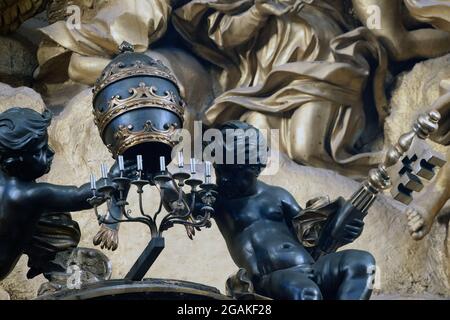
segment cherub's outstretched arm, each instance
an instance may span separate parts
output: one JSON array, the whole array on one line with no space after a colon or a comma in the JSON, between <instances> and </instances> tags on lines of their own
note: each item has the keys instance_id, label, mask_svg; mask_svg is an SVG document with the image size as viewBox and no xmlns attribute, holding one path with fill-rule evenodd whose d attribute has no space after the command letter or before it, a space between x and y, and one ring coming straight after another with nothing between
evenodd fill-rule
<instances>
[{"instance_id":1,"label":"cherub's outstretched arm","mask_svg":"<svg viewBox=\"0 0 450 320\"><path fill-rule=\"evenodd\" d=\"M43 208L43 211L48 212L56 212L79 211L90 209L92 207L87 200L92 197L92 192L90 184L89 182L79 187L73 186L65 186L46 183L35 183L27 192L27 196L31 204ZM108 175L108 180L120 175L117 163L112 166ZM126 165L126 170L124 174L127 176L132 174L136 169L136 165ZM100 185L101 180L97 181L97 185Z\"/></svg>"},{"instance_id":2,"label":"cherub's outstretched arm","mask_svg":"<svg viewBox=\"0 0 450 320\"><path fill-rule=\"evenodd\" d=\"M32 203L37 206L43 208L43 211L48 212L55 212L78 211L87 210L93 207L87 201L92 195L92 191L89 183L85 184L80 187L72 186L64 186L47 183L40 183L28 191Z\"/></svg>"}]
</instances>

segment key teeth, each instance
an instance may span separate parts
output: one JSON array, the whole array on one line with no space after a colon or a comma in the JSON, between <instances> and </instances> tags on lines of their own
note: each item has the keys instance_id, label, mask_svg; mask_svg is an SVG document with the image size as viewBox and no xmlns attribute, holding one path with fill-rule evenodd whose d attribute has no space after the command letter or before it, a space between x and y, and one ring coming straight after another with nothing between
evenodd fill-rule
<instances>
[{"instance_id":1,"label":"key teeth","mask_svg":"<svg viewBox=\"0 0 450 320\"><path fill-rule=\"evenodd\" d=\"M428 160L429 163L436 167L442 168L447 162L446 160L442 158L437 156L433 156L430 160Z\"/></svg>"},{"instance_id":2,"label":"key teeth","mask_svg":"<svg viewBox=\"0 0 450 320\"><path fill-rule=\"evenodd\" d=\"M428 181L430 181L435 177L436 173L432 170L422 167L419 168L419 169L415 171L415 174L420 177Z\"/></svg>"},{"instance_id":3,"label":"key teeth","mask_svg":"<svg viewBox=\"0 0 450 320\"><path fill-rule=\"evenodd\" d=\"M412 191L419 192L423 190L424 186L420 178L413 174L409 173L408 173L404 183L402 183L405 188Z\"/></svg>"},{"instance_id":4,"label":"key teeth","mask_svg":"<svg viewBox=\"0 0 450 320\"><path fill-rule=\"evenodd\" d=\"M413 198L413 192L419 192L423 190L424 186L420 178L413 174L408 172L401 176L391 190L391 194L394 199L403 203L408 204L412 202Z\"/></svg>"},{"instance_id":5,"label":"key teeth","mask_svg":"<svg viewBox=\"0 0 450 320\"><path fill-rule=\"evenodd\" d=\"M392 196L395 200L400 202L406 205L408 205L413 201L413 197L408 194L398 191L397 193L393 193Z\"/></svg>"}]
</instances>

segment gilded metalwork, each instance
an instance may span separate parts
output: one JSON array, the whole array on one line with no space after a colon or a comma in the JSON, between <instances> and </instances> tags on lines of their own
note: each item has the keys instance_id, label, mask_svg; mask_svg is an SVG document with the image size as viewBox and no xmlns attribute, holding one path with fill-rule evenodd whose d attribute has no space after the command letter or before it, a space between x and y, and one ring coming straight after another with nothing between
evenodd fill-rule
<instances>
[{"instance_id":1,"label":"gilded metalwork","mask_svg":"<svg viewBox=\"0 0 450 320\"><path fill-rule=\"evenodd\" d=\"M126 150L127 150L137 145L148 142L160 142L168 145L174 147L178 142L175 138L174 140L177 127L171 124L167 130L160 130L153 125L151 121L147 121L145 124L143 129L139 131L133 131L134 128L133 125L125 126L121 125L118 130L115 134L115 138L117 142L115 145L116 147L109 145L107 146L110 152L114 155L124 154Z\"/></svg>"},{"instance_id":2,"label":"gilded metalwork","mask_svg":"<svg viewBox=\"0 0 450 320\"><path fill-rule=\"evenodd\" d=\"M102 89L111 84L124 79L128 78L132 76L154 76L163 78L169 80L177 86L179 85L175 77L172 73L162 62L158 60L154 60L154 65L148 65L141 61L136 61L132 66L127 66L122 62L115 63L105 69L101 76L97 81L95 85L93 90L94 94L94 98Z\"/></svg>"},{"instance_id":3,"label":"gilded metalwork","mask_svg":"<svg viewBox=\"0 0 450 320\"><path fill-rule=\"evenodd\" d=\"M397 178L396 173L403 171L394 169L401 160L403 167L405 157L409 152L418 150L411 150L417 138L421 141L428 139L430 135L437 131L439 127L438 123L441 117L438 111L433 110L426 114L420 115L416 122L415 122L411 131L401 136L396 144L390 147L387 151L384 162L379 165L377 169L372 169L369 173L367 180L363 183L361 187L351 198L351 203L357 208L363 212L367 212L375 200L377 195L380 191L385 190L395 185L396 187L392 188L391 192L398 201L408 204L413 200L411 194L413 190L407 189L407 183L401 188L399 188L400 184L395 184L395 180L399 179L405 184L402 173ZM436 162L438 167L444 166L445 162L443 156L439 156L440 162ZM424 149L430 149L430 147L421 146ZM410 179L413 175L409 175ZM420 180L417 176L416 180Z\"/></svg>"},{"instance_id":4,"label":"gilded metalwork","mask_svg":"<svg viewBox=\"0 0 450 320\"><path fill-rule=\"evenodd\" d=\"M178 103L174 92L170 91L165 91L163 96L158 95L158 89L154 86L148 86L142 81L137 88L130 88L129 91L131 96L124 99L117 95L115 96L109 101L107 110L103 113L97 109L93 110L96 125L97 125L102 135L107 125L115 118L126 112L136 109L143 108L161 108L175 113L183 120L185 104L182 99Z\"/></svg>"},{"instance_id":5,"label":"gilded metalwork","mask_svg":"<svg viewBox=\"0 0 450 320\"><path fill-rule=\"evenodd\" d=\"M310 236L311 232L304 232L317 228L321 233L312 232L312 239L307 241L315 246L312 255L315 259L335 251L340 247L349 243L343 236L346 232L345 227L348 223L356 219L362 223L380 192L394 186L391 190L397 200L409 204L412 200L412 193L414 188L403 179L405 170L397 168L406 165L405 156L411 152L417 152L417 139L421 144L421 150L429 150L430 146L424 146L424 141L439 129L440 112L433 110L426 114L420 115L410 132L403 134L396 143L387 150L384 161L377 168L370 171L368 177L346 203L339 215L332 216L324 222L324 217L328 216L326 206L311 210L306 217L300 215L294 225L300 237ZM444 165L445 161L439 156L433 160L438 168ZM405 183L401 188L397 187L401 184L394 184L397 179ZM414 175L414 180L421 182L418 177ZM414 174L409 174L406 178L411 179Z\"/></svg>"}]
</instances>

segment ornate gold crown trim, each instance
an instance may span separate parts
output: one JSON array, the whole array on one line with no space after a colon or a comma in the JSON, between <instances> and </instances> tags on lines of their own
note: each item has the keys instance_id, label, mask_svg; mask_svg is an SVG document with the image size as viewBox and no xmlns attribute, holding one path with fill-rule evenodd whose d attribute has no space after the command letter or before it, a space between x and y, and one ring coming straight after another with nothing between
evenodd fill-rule
<instances>
[{"instance_id":1,"label":"ornate gold crown trim","mask_svg":"<svg viewBox=\"0 0 450 320\"><path fill-rule=\"evenodd\" d=\"M109 85L120 80L136 76L154 76L166 79L174 83L178 87L179 87L178 83L176 79L172 74L169 69L162 64L159 60L155 60L155 65L153 66L146 64L143 62L138 60L132 65L128 67L122 62L120 62L113 64L104 71L99 79L97 80L93 90L94 95L94 99L100 91Z\"/></svg>"},{"instance_id":2,"label":"ornate gold crown trim","mask_svg":"<svg viewBox=\"0 0 450 320\"><path fill-rule=\"evenodd\" d=\"M125 99L120 99L120 96L116 95L109 102L107 111L103 112L96 110L93 111L95 119L95 123L102 134L108 124L115 118L126 112L137 109L144 108L156 108L165 109L174 113L182 119L183 119L184 115L185 104L183 100L177 103L175 94L170 91L165 91L163 97L157 94L158 89L154 86L149 87L142 81L137 88L130 88L129 91L131 96Z\"/></svg>"},{"instance_id":3,"label":"ornate gold crown trim","mask_svg":"<svg viewBox=\"0 0 450 320\"><path fill-rule=\"evenodd\" d=\"M177 143L176 139L174 138L177 128L176 124L171 124L167 130L161 130L155 127L151 121L147 121L141 131L133 131L134 127L131 125L126 126L120 125L118 130L113 137L116 139L116 149L111 145L107 146L109 150L115 158L118 155L122 154L130 148L137 145L147 142L158 142L166 144L173 148Z\"/></svg>"}]
</instances>

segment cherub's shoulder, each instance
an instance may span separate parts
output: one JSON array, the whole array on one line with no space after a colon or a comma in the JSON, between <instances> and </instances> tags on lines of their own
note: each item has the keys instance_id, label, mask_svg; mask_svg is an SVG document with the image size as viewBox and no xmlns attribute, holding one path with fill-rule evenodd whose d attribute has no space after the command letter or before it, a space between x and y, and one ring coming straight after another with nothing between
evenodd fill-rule
<instances>
[{"instance_id":1,"label":"cherub's shoulder","mask_svg":"<svg viewBox=\"0 0 450 320\"><path fill-rule=\"evenodd\" d=\"M271 185L265 183L260 181L259 183L260 183L261 188L263 188L264 192L271 194L276 196L282 200L289 200L293 198L293 197L289 191L288 191L284 188L279 186Z\"/></svg>"},{"instance_id":2,"label":"cherub's shoulder","mask_svg":"<svg viewBox=\"0 0 450 320\"><path fill-rule=\"evenodd\" d=\"M0 185L4 187L1 190L3 200L4 199L18 204L22 204L28 201L31 197L38 183L32 182L22 182L12 179L10 179L2 175L0 178Z\"/></svg>"}]
</instances>

